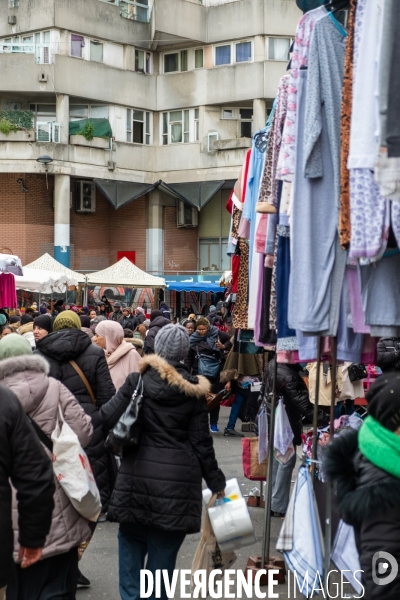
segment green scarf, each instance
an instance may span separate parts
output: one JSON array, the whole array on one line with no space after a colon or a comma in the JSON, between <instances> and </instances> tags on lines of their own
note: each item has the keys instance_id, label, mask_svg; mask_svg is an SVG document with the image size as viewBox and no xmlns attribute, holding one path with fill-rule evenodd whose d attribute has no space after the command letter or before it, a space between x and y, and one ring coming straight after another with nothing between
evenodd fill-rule
<instances>
[{"instance_id":1,"label":"green scarf","mask_svg":"<svg viewBox=\"0 0 400 600\"><path fill-rule=\"evenodd\" d=\"M361 452L371 463L390 474L400 479L400 437L393 432L387 429L371 416L367 416L359 432L358 439L358 447Z\"/></svg>"}]
</instances>

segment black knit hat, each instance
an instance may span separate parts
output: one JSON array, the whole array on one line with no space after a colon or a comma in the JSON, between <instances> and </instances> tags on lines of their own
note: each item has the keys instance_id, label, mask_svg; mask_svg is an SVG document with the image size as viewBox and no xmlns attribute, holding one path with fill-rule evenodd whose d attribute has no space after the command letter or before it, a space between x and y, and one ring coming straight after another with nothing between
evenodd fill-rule
<instances>
[{"instance_id":1,"label":"black knit hat","mask_svg":"<svg viewBox=\"0 0 400 600\"><path fill-rule=\"evenodd\" d=\"M45 315L41 315L35 318L33 323L34 327L40 327L40 328L45 330L49 333L53 332L52 331L52 319L50 315L46 314Z\"/></svg>"},{"instance_id":2,"label":"black knit hat","mask_svg":"<svg viewBox=\"0 0 400 600\"><path fill-rule=\"evenodd\" d=\"M154 310L151 312L150 319L151 323L155 318L162 316L163 316L161 311L159 310Z\"/></svg>"},{"instance_id":3,"label":"black knit hat","mask_svg":"<svg viewBox=\"0 0 400 600\"><path fill-rule=\"evenodd\" d=\"M366 396L368 403L368 413L383 426L391 431L397 430L400 426L400 372L390 372L382 374L371 387Z\"/></svg>"}]
</instances>

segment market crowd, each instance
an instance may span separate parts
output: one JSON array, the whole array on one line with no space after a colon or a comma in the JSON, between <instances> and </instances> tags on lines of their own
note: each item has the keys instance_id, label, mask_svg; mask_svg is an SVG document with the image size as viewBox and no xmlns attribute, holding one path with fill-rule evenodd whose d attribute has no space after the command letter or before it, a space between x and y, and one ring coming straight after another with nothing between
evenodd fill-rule
<instances>
[{"instance_id":1,"label":"market crowd","mask_svg":"<svg viewBox=\"0 0 400 600\"><path fill-rule=\"evenodd\" d=\"M212 492L223 497L226 482L215 456L212 435L244 437L237 427L238 419L251 424L255 433L260 402L270 396L276 371L278 392L285 405L295 448L303 444L303 421L312 423L314 408L308 389L306 374L300 365L276 363L274 357L266 365L256 351L247 352L239 331L231 329L227 304L221 300L214 307L209 300L198 316L192 314L179 325L164 302L147 317L143 307L132 308L103 298L99 306L65 309L61 302L34 304L23 313L12 316L0 310L0 540L0 600L74 600L77 587L90 586L90 580L79 570L79 562L95 534L97 522L107 520L119 522L119 590L122 600L140 599L139 574L147 559L147 570L167 569L171 578L179 550L187 534L200 532L202 508L202 477ZM400 560L398 496L400 474L390 458L398 451L397 435L400 430L399 344L384 339L378 348L385 379L380 378L369 393L371 419L363 429L362 446L356 432L333 443L327 462L327 474L337 483L339 508L344 518L354 525L362 564L367 569L366 582L373 587L369 565L372 550L389 547L381 531L389 534L390 552ZM101 515L92 522L82 515L54 474L48 440L65 421L86 453L101 497ZM134 400L142 397L140 412L140 440L115 455L104 444ZM296 451L288 462L274 460L271 516L284 518L288 507L292 475L296 460ZM336 416L354 409L354 391L338 399ZM218 424L221 401L232 408L226 428L220 432ZM329 424L329 411L322 401L317 424L322 428ZM265 385L261 394L251 391L263 377ZM363 505L362 515L356 508ZM163 587L162 598L168 598Z\"/></svg>"}]
</instances>

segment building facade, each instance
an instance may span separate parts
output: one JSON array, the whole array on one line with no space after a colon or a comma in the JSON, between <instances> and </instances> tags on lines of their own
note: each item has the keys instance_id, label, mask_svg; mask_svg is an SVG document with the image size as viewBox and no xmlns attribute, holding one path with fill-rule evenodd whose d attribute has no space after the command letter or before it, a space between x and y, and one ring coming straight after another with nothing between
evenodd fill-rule
<instances>
[{"instance_id":1,"label":"building facade","mask_svg":"<svg viewBox=\"0 0 400 600\"><path fill-rule=\"evenodd\" d=\"M229 266L224 251L230 220L224 208L255 131L264 126L281 76L286 72L291 39L300 15L294 0L111 0L0 0L0 199L2 224L1 247L20 255L25 264L48 252L76 270L99 270L117 261L118 253L134 252L137 266L154 273L183 272L205 270L219 271ZM9 129L18 114L32 125Z\"/></svg>"}]
</instances>

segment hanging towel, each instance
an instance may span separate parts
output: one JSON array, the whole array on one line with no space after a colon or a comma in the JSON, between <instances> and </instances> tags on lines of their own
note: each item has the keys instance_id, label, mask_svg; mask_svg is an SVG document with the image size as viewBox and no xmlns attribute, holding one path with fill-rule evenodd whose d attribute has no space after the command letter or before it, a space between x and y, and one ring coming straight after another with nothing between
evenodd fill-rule
<instances>
[{"instance_id":1,"label":"hanging towel","mask_svg":"<svg viewBox=\"0 0 400 600\"><path fill-rule=\"evenodd\" d=\"M292 551L284 551L284 556L288 567L292 573L296 573L298 579L301 585L308 572L308 583L307 592L309 597L312 591L314 582L318 574L323 578L323 564L322 541L321 530L315 506L314 493L312 487L308 470L306 466L301 466L298 473L294 512L293 539ZM318 587L319 580L317 578L316 587ZM305 586L302 593L306 593Z\"/></svg>"},{"instance_id":2,"label":"hanging towel","mask_svg":"<svg viewBox=\"0 0 400 600\"><path fill-rule=\"evenodd\" d=\"M297 492L297 479L296 481L291 494L289 503L276 545L276 549L280 551L291 551L293 547L294 518L295 503Z\"/></svg>"},{"instance_id":3,"label":"hanging towel","mask_svg":"<svg viewBox=\"0 0 400 600\"><path fill-rule=\"evenodd\" d=\"M360 595L363 590L361 583L360 585L361 575L361 570L358 553L355 541L354 528L341 520L339 524L331 555L332 562L333 562L339 571L347 571L345 576L356 592ZM357 579L355 579L354 575L358 570Z\"/></svg>"}]
</instances>

